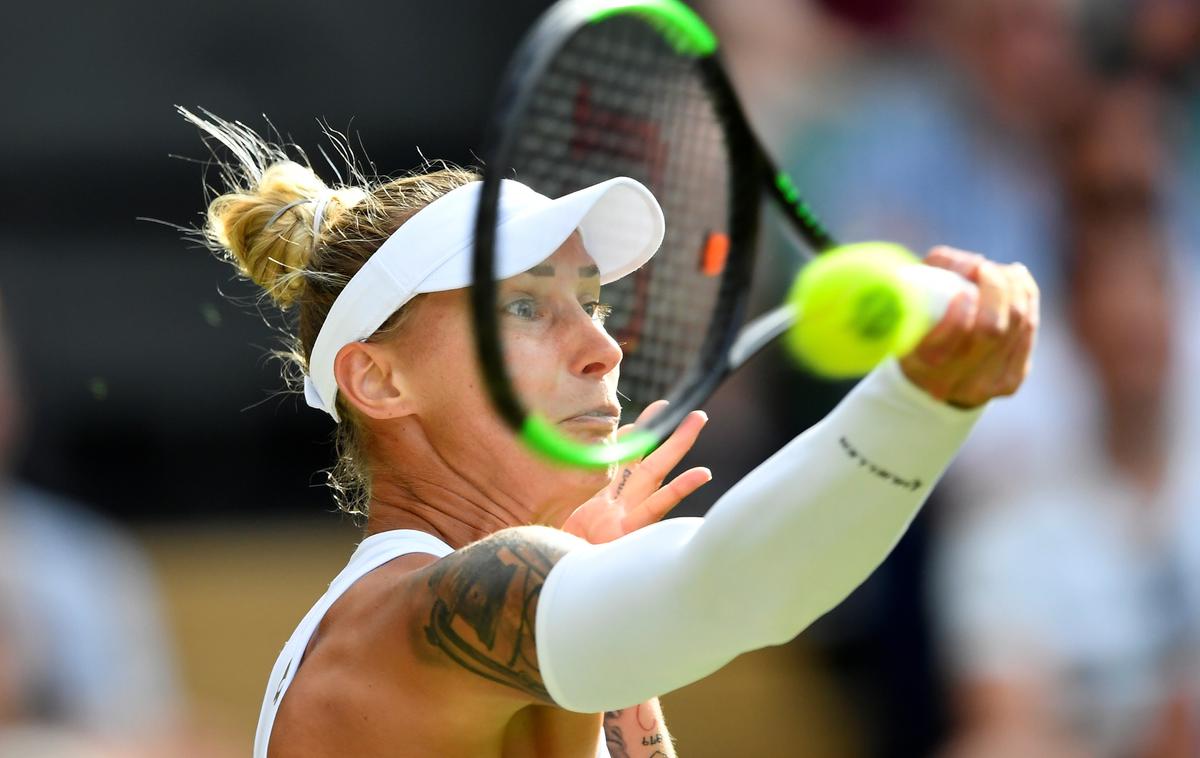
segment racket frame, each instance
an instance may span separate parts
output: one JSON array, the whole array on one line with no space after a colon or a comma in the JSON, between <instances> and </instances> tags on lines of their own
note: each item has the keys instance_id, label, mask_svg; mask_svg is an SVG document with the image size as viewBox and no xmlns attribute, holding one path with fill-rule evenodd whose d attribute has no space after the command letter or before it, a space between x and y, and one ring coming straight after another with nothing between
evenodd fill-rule
<instances>
[{"instance_id":1,"label":"racket frame","mask_svg":"<svg viewBox=\"0 0 1200 758\"><path fill-rule=\"evenodd\" d=\"M754 132L719 59L716 38L700 18L678 0L563 0L545 12L521 43L504 76L485 141L483 178L476 220L472 260L473 282L470 295L478 356L485 383L497 412L529 446L557 461L577 466L603 467L646 455L671 433L688 414L712 394L726 376L795 322L786 305L760 317L739 332L746 311L753 272L764 188L782 209L789 224L814 253L834 247L835 243L787 175L777 169ZM682 389L670 398L667 409L615 444L589 445L570 440L538 413L527 411L515 394L504 360L494 282L497 209L501 182L519 135L517 131L535 90L526 83L540 81L564 46L587 26L621 14L633 14L656 28L681 56L692 58L724 132L729 156L729 253L717 295L729 322L722 328L711 327L695 362L678 384Z\"/></svg>"}]
</instances>

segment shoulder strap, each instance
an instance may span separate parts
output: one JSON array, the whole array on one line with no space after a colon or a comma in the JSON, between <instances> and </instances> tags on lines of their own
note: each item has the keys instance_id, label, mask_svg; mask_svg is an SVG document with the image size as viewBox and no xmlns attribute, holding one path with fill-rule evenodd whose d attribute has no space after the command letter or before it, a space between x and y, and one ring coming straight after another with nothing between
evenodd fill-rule
<instances>
[{"instance_id":1,"label":"shoulder strap","mask_svg":"<svg viewBox=\"0 0 1200 758\"><path fill-rule=\"evenodd\" d=\"M413 553L431 554L440 558L453 552L453 548L433 535L415 530L392 530L374 534L363 540L352 555L347 565L332 581L327 591L308 612L285 644L272 670L262 704L253 753L254 758L266 758L270 734L279 705L293 678L311 638L328 609L359 579L371 571L396 558Z\"/></svg>"}]
</instances>

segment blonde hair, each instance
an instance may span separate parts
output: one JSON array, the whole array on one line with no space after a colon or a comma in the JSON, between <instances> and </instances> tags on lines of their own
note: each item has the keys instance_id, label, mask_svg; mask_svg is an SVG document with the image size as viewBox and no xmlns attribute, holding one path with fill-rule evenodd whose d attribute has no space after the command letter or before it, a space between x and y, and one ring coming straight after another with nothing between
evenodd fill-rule
<instances>
[{"instance_id":1,"label":"blonde hair","mask_svg":"<svg viewBox=\"0 0 1200 758\"><path fill-rule=\"evenodd\" d=\"M207 246L236 267L241 275L259 285L281 310L291 315L295 330L287 332L288 349L277 353L285 360L284 378L294 390L301 386L314 342L329 311L344 286L388 237L414 214L447 192L479 178L477 174L440 161L440 168L393 179L366 175L357 165L346 139L335 131L325 130L347 167L352 183L329 186L317 175L298 147L299 161L291 159L286 146L268 142L243 124L228 122L205 111L203 117L179 107L180 114L202 131L205 142L214 141L233 155L234 161L217 160L225 189L210 202L202 234ZM326 477L340 508L353 516L366 516L370 499L369 446L364 425L352 407L339 394L337 408L341 420L334 435L338 459ZM378 339L401 327L423 298L419 295L390 317L370 339Z\"/></svg>"}]
</instances>

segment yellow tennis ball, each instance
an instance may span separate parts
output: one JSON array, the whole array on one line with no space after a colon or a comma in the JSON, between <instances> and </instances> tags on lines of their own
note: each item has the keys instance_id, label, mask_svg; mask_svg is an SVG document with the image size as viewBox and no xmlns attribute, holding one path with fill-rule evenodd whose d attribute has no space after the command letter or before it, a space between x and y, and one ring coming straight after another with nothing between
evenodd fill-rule
<instances>
[{"instance_id":1,"label":"yellow tennis ball","mask_svg":"<svg viewBox=\"0 0 1200 758\"><path fill-rule=\"evenodd\" d=\"M888 355L903 355L913 349L932 324L922 293L897 273L900 268L918 263L917 257L900 245L883 242L865 242L840 247L822 254L803 268L788 295L788 300L797 311L798 319L782 339L787 350L800 364L818 375L830 378L850 378L865 375Z\"/></svg>"}]
</instances>

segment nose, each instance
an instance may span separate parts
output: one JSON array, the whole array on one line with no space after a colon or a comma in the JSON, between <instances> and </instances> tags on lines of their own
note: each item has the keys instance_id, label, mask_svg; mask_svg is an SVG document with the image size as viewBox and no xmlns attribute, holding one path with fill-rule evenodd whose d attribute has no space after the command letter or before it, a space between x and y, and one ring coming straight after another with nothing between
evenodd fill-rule
<instances>
[{"instance_id":1,"label":"nose","mask_svg":"<svg viewBox=\"0 0 1200 758\"><path fill-rule=\"evenodd\" d=\"M606 375L620 364L623 354L621 348L604 327L580 308L577 318L573 319L570 328L574 345L571 353L571 371L579 376L600 378Z\"/></svg>"}]
</instances>

